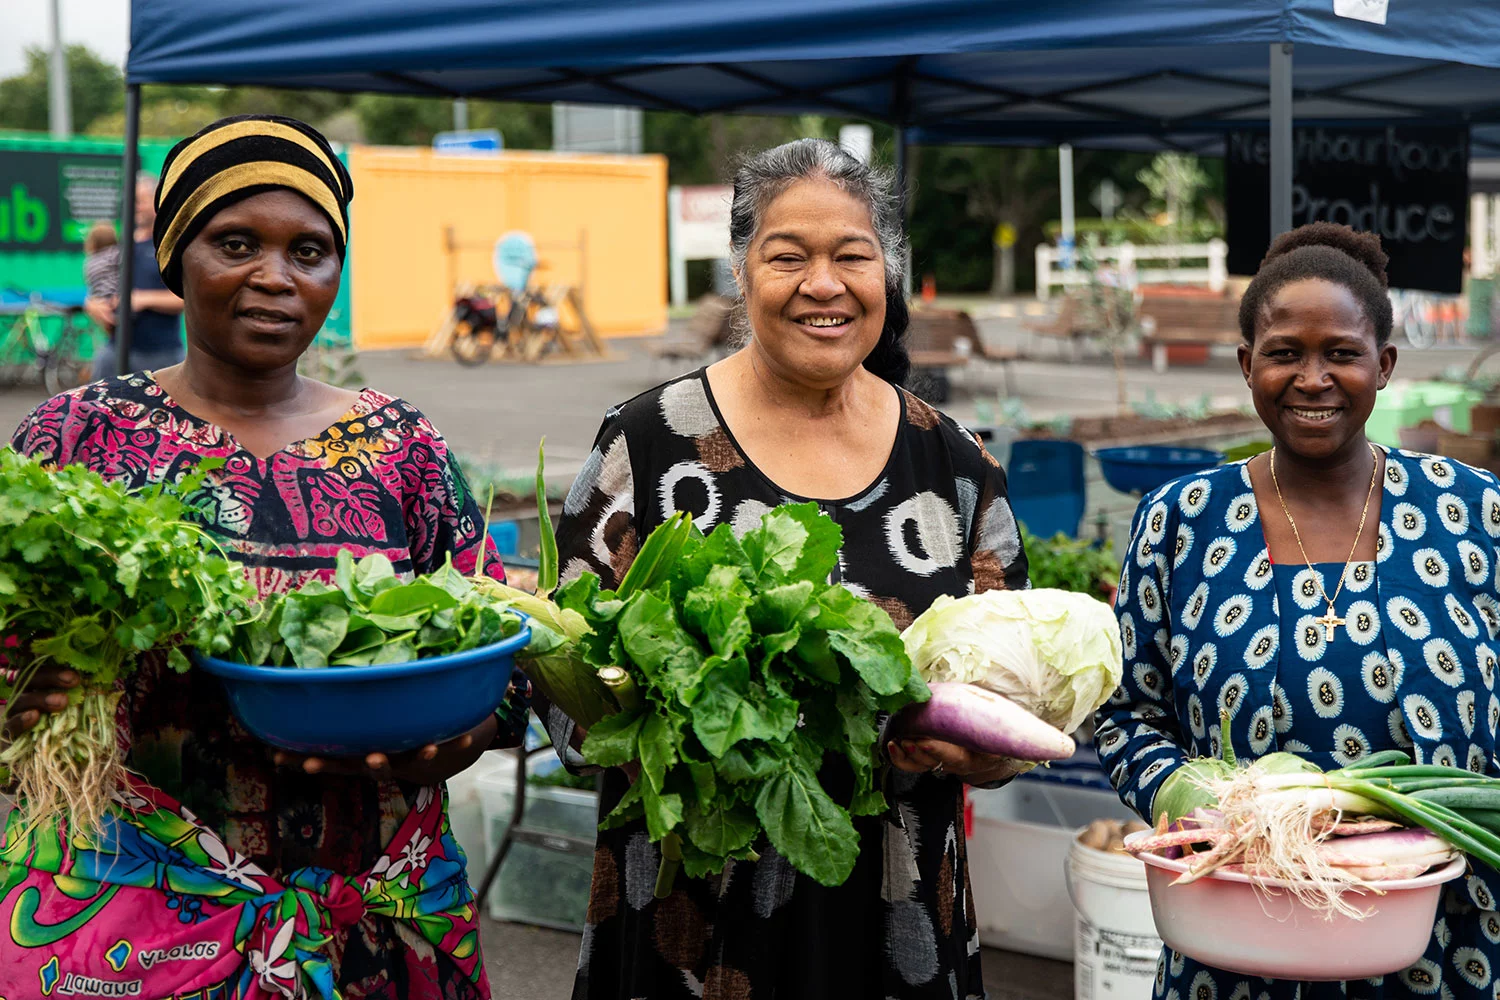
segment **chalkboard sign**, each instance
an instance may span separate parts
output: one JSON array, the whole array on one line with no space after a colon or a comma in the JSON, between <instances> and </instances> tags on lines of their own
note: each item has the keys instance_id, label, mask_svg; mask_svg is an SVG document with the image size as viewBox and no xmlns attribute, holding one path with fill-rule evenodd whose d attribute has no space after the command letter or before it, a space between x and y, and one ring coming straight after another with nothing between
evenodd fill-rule
<instances>
[{"instance_id":1,"label":"chalkboard sign","mask_svg":"<svg viewBox=\"0 0 1500 1000\"><path fill-rule=\"evenodd\" d=\"M76 251L90 227L98 221L117 221L121 210L121 159L117 156L22 150L0 150L0 251Z\"/></svg>"},{"instance_id":2,"label":"chalkboard sign","mask_svg":"<svg viewBox=\"0 0 1500 1000\"><path fill-rule=\"evenodd\" d=\"M1294 130L1293 227L1316 221L1332 221L1379 234L1389 259L1388 273L1392 287L1456 294L1461 291L1467 218L1469 139L1467 128L1394 126L1385 128L1306 127ZM1226 147L1227 267L1232 274L1254 274L1270 242L1270 143L1266 132L1242 131L1229 134Z\"/></svg>"}]
</instances>

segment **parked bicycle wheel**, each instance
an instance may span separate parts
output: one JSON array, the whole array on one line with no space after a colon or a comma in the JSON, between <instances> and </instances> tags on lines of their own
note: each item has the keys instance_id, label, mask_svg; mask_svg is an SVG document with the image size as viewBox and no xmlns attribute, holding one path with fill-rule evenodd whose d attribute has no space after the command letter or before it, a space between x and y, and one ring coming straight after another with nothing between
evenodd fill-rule
<instances>
[{"instance_id":1,"label":"parked bicycle wheel","mask_svg":"<svg viewBox=\"0 0 1500 1000\"><path fill-rule=\"evenodd\" d=\"M491 355L500 336L498 325L496 304L488 299L470 297L459 300L454 306L455 326L451 349L456 360L464 366L477 366L486 362Z\"/></svg>"},{"instance_id":2,"label":"parked bicycle wheel","mask_svg":"<svg viewBox=\"0 0 1500 1000\"><path fill-rule=\"evenodd\" d=\"M1424 350L1432 346L1436 339L1437 331L1436 324L1430 322L1424 317L1419 314L1419 310L1413 309L1408 311L1402 319L1401 328L1408 345L1412 348L1418 350Z\"/></svg>"}]
</instances>

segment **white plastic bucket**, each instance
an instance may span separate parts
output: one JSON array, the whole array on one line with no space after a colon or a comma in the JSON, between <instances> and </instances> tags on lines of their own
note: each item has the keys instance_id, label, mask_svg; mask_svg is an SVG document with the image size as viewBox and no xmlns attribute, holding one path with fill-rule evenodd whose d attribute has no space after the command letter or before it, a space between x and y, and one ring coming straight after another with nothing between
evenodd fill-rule
<instances>
[{"instance_id":1,"label":"white plastic bucket","mask_svg":"<svg viewBox=\"0 0 1500 1000\"><path fill-rule=\"evenodd\" d=\"M1075 910L1075 1000L1150 1000L1162 944L1156 934L1144 864L1128 854L1098 850L1075 840L1066 861L1067 882Z\"/></svg>"}]
</instances>

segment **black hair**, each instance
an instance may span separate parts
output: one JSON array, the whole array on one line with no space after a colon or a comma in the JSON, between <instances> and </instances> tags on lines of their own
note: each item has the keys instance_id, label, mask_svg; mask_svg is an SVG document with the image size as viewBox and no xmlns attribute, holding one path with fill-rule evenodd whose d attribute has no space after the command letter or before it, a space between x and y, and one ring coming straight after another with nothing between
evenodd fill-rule
<instances>
[{"instance_id":1,"label":"black hair","mask_svg":"<svg viewBox=\"0 0 1500 1000\"><path fill-rule=\"evenodd\" d=\"M746 257L767 206L796 181L823 177L868 207L884 260L886 315L879 340L862 364L868 371L897 386L904 384L912 366L904 343L910 316L904 293L906 250L899 202L891 172L870 167L830 140L804 137L747 157L735 172L730 224L730 251L735 273L743 279Z\"/></svg>"},{"instance_id":2,"label":"black hair","mask_svg":"<svg viewBox=\"0 0 1500 1000\"><path fill-rule=\"evenodd\" d=\"M1377 234L1356 231L1345 225L1328 222L1313 222L1282 234L1273 241L1240 303L1239 320L1242 336L1247 344L1253 344L1257 327L1276 292L1289 283L1309 279L1320 279L1343 286L1355 296L1373 327L1377 345L1383 347L1391 336L1393 320L1386 270L1388 260Z\"/></svg>"}]
</instances>

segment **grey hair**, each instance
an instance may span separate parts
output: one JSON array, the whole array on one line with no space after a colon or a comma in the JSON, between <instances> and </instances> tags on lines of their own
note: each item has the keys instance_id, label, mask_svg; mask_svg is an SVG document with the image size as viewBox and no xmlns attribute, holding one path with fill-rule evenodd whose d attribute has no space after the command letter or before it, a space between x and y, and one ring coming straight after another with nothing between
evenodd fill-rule
<instances>
[{"instance_id":1,"label":"grey hair","mask_svg":"<svg viewBox=\"0 0 1500 1000\"><path fill-rule=\"evenodd\" d=\"M735 172L730 221L730 248L732 265L737 279L743 276L749 248L759 230L765 209L794 182L817 178L826 179L867 207L883 254L887 288L904 288L906 249L900 201L896 194L893 173L866 165L833 141L819 138L804 138L773 147L745 159Z\"/></svg>"},{"instance_id":2,"label":"grey hair","mask_svg":"<svg viewBox=\"0 0 1500 1000\"><path fill-rule=\"evenodd\" d=\"M892 172L866 165L833 141L817 138L804 138L773 147L745 159L735 172L730 219L730 258L736 281L743 291L748 252L761 226L766 208L791 185L802 180L825 179L867 207L883 258L886 305L886 319L880 340L863 366L888 381L900 386L909 374L910 364L903 343L909 318L904 289L907 256L901 203Z\"/></svg>"}]
</instances>

